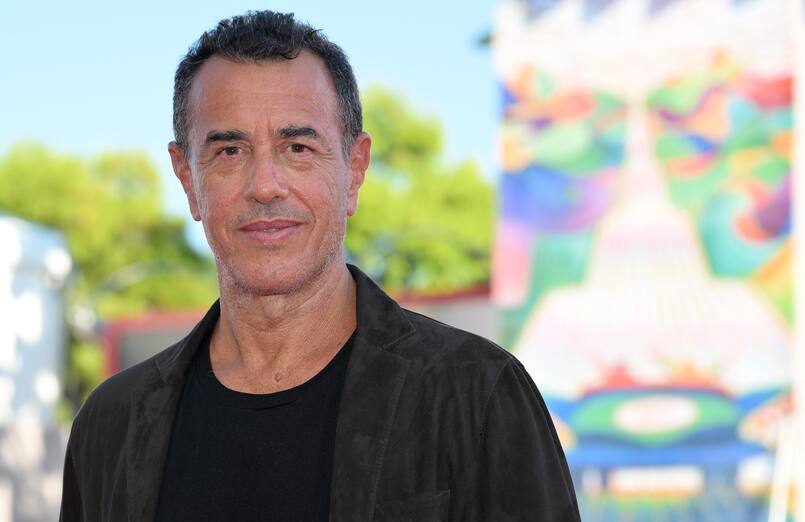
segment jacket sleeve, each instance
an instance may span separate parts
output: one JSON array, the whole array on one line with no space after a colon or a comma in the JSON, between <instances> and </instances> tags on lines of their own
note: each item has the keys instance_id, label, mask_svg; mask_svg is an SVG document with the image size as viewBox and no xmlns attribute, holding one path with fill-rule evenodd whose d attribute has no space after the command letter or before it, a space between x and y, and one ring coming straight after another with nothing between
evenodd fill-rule
<instances>
[{"instance_id":1,"label":"jacket sleeve","mask_svg":"<svg viewBox=\"0 0 805 522\"><path fill-rule=\"evenodd\" d=\"M77 427L78 419L76 418L73 423L67 446L64 464L62 497L60 511L59 522L80 522L82 518L81 506L82 504L79 490L78 475L76 471L74 459L75 449L77 442Z\"/></svg>"},{"instance_id":2,"label":"jacket sleeve","mask_svg":"<svg viewBox=\"0 0 805 522\"><path fill-rule=\"evenodd\" d=\"M480 442L479 483L479 497L480 519L499 522L514 521L578 522L580 518L573 486L565 458L546 406L533 381L519 362L512 359L502 370L485 409L485 420Z\"/></svg>"}]
</instances>

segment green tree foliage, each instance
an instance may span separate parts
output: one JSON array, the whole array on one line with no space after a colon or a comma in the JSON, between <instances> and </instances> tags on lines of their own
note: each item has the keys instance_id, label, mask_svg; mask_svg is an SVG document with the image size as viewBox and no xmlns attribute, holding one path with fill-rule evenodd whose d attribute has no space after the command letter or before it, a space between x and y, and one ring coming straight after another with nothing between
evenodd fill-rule
<instances>
[{"instance_id":1,"label":"green tree foliage","mask_svg":"<svg viewBox=\"0 0 805 522\"><path fill-rule=\"evenodd\" d=\"M12 188L0 191L0 210L62 231L78 270L74 289L80 299L90 300L104 318L152 309L172 309L205 307L216 296L216 288L211 261L192 250L184 236L184 219L169 215L163 209L159 175L144 153L124 152L105 153L87 161L73 155L55 153L39 145L17 145L0 160L0 186Z\"/></svg>"},{"instance_id":2,"label":"green tree foliage","mask_svg":"<svg viewBox=\"0 0 805 522\"><path fill-rule=\"evenodd\" d=\"M366 90L363 99L365 128L373 138L371 165L360 193L358 213L350 219L345 243L349 257L391 291L443 292L474 286L488 281L494 204L494 193L491 185L482 178L478 167L473 161L464 161L456 165L447 165L443 157L443 131L438 121L415 113L400 96L380 88Z\"/></svg>"},{"instance_id":3,"label":"green tree foliage","mask_svg":"<svg viewBox=\"0 0 805 522\"><path fill-rule=\"evenodd\" d=\"M145 155L138 153L105 153L88 160L69 154L55 153L40 145L23 144L13 147L0 161L0 210L59 230L64 236L76 267L69 291L70 306L85 306L95 311L102 320L152 309L205 308L218 294L212 262L191 249L185 238L183 220L164 213L158 173ZM75 395L82 396L100 379L100 352L96 343L73 340L68 359L68 383Z\"/></svg>"}]
</instances>

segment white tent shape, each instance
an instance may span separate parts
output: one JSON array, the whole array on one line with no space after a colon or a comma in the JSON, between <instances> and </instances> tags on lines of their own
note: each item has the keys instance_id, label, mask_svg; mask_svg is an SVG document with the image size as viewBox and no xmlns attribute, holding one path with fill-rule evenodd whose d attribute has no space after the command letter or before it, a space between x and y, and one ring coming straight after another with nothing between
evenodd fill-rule
<instances>
[{"instance_id":1,"label":"white tent shape","mask_svg":"<svg viewBox=\"0 0 805 522\"><path fill-rule=\"evenodd\" d=\"M533 313L514 349L544 393L574 398L601 384L605 373L620 366L647 384L671 384L680 368L693 369L697 375L712 376L712 383L735 396L762 389L785 386L789 381L791 339L786 325L773 307L743 282L717 279L709 274L693 223L669 201L660 172L651 153L643 104L631 103L629 112L624 199L600 224L595 241L588 278L581 286L564 288L549 293Z\"/></svg>"}]
</instances>

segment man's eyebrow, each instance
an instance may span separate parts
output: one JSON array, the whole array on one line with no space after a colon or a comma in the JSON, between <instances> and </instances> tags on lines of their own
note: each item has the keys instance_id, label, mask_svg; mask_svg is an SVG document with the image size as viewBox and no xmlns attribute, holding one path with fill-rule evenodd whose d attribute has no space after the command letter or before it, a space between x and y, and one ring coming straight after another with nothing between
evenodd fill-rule
<instances>
[{"instance_id":1,"label":"man's eyebrow","mask_svg":"<svg viewBox=\"0 0 805 522\"><path fill-rule=\"evenodd\" d=\"M295 125L288 125L277 130L275 134L277 137L286 139L302 137L310 137L316 139L320 138L320 136L316 130L311 127Z\"/></svg>"},{"instance_id":2,"label":"man's eyebrow","mask_svg":"<svg viewBox=\"0 0 805 522\"><path fill-rule=\"evenodd\" d=\"M230 130L211 130L206 136L205 143L224 141L238 141L247 139L247 134L240 130L232 129Z\"/></svg>"}]
</instances>

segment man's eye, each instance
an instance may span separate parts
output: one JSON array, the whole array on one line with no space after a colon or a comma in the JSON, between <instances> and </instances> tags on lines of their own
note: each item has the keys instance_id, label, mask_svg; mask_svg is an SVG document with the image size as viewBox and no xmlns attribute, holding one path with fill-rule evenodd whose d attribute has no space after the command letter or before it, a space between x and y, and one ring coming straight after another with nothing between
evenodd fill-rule
<instances>
[{"instance_id":1,"label":"man's eye","mask_svg":"<svg viewBox=\"0 0 805 522\"><path fill-rule=\"evenodd\" d=\"M222 152L224 155L231 156L238 154L240 152L240 148L236 146L227 146L222 149Z\"/></svg>"},{"instance_id":2,"label":"man's eye","mask_svg":"<svg viewBox=\"0 0 805 522\"><path fill-rule=\"evenodd\" d=\"M296 153L303 153L309 150L309 149L310 148L305 145L297 143L290 145L290 148L291 152Z\"/></svg>"}]
</instances>

